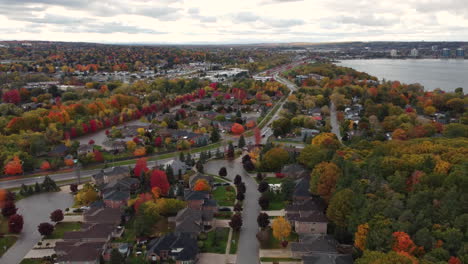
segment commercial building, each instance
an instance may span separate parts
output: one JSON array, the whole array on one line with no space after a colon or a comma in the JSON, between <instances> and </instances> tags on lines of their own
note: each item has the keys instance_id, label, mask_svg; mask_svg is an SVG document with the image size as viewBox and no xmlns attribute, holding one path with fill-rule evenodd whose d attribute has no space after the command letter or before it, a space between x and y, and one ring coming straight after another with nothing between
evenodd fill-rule
<instances>
[{"instance_id":1,"label":"commercial building","mask_svg":"<svg viewBox=\"0 0 468 264\"><path fill-rule=\"evenodd\" d=\"M443 48L442 53L442 55L441 53L442 57L446 57L446 58L450 57L451 53L450 49L448 48Z\"/></svg>"},{"instance_id":2,"label":"commercial building","mask_svg":"<svg viewBox=\"0 0 468 264\"><path fill-rule=\"evenodd\" d=\"M418 55L418 50L415 48L410 51L410 56L413 57L417 57Z\"/></svg>"},{"instance_id":3,"label":"commercial building","mask_svg":"<svg viewBox=\"0 0 468 264\"><path fill-rule=\"evenodd\" d=\"M456 51L456 57L464 58L465 55L464 50L463 48L458 48Z\"/></svg>"}]
</instances>

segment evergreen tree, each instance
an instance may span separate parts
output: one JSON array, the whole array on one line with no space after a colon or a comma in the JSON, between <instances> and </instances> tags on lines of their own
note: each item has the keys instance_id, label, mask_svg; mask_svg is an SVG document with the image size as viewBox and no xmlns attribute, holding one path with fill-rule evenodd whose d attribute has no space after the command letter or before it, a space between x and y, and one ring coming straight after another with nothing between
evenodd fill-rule
<instances>
[{"instance_id":1,"label":"evergreen tree","mask_svg":"<svg viewBox=\"0 0 468 264\"><path fill-rule=\"evenodd\" d=\"M234 147L231 141L228 146L227 157L232 159L233 157L234 159L235 154Z\"/></svg>"},{"instance_id":2,"label":"evergreen tree","mask_svg":"<svg viewBox=\"0 0 468 264\"><path fill-rule=\"evenodd\" d=\"M179 159L181 162L185 162L185 156L183 152L180 152L179 155Z\"/></svg>"},{"instance_id":3,"label":"evergreen tree","mask_svg":"<svg viewBox=\"0 0 468 264\"><path fill-rule=\"evenodd\" d=\"M198 161L196 164L196 168L198 172L203 173L204 173L204 167L202 162Z\"/></svg>"},{"instance_id":4,"label":"evergreen tree","mask_svg":"<svg viewBox=\"0 0 468 264\"><path fill-rule=\"evenodd\" d=\"M36 193L40 193L41 192L41 188L38 182L36 182L34 186L34 192Z\"/></svg>"},{"instance_id":5,"label":"evergreen tree","mask_svg":"<svg viewBox=\"0 0 468 264\"><path fill-rule=\"evenodd\" d=\"M211 142L213 142L214 143L219 141L220 139L220 135L218 129L215 127L213 127L213 129L211 133L210 138Z\"/></svg>"},{"instance_id":6,"label":"evergreen tree","mask_svg":"<svg viewBox=\"0 0 468 264\"><path fill-rule=\"evenodd\" d=\"M241 135L238 142L238 148L243 149L241 148L245 147L246 144L244 136L245 135Z\"/></svg>"},{"instance_id":7,"label":"evergreen tree","mask_svg":"<svg viewBox=\"0 0 468 264\"><path fill-rule=\"evenodd\" d=\"M169 182L172 184L175 182L174 173L173 169L171 165L167 165L169 166L166 166L165 171Z\"/></svg>"}]
</instances>

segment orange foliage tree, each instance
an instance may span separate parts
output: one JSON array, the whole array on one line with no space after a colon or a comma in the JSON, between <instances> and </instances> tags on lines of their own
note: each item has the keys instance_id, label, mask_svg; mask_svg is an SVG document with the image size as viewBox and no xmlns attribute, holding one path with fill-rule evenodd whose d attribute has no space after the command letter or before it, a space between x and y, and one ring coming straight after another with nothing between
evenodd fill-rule
<instances>
[{"instance_id":1,"label":"orange foliage tree","mask_svg":"<svg viewBox=\"0 0 468 264\"><path fill-rule=\"evenodd\" d=\"M197 180L193 188L194 191L210 191L211 189L210 185L208 183L205 179L200 179L198 180Z\"/></svg>"},{"instance_id":2,"label":"orange foliage tree","mask_svg":"<svg viewBox=\"0 0 468 264\"><path fill-rule=\"evenodd\" d=\"M312 143L314 145L316 145L322 147L331 149L335 149L339 148L340 144L335 134L331 133L322 133L313 138Z\"/></svg>"},{"instance_id":3,"label":"orange foliage tree","mask_svg":"<svg viewBox=\"0 0 468 264\"><path fill-rule=\"evenodd\" d=\"M66 166L71 167L74 165L74 161L71 159L65 159L64 162Z\"/></svg>"},{"instance_id":4,"label":"orange foliage tree","mask_svg":"<svg viewBox=\"0 0 468 264\"><path fill-rule=\"evenodd\" d=\"M338 179L341 175L341 171L335 163L331 162L322 162L317 164L311 174L310 187L311 192L319 195L325 199L328 202L335 190L336 184Z\"/></svg>"},{"instance_id":5,"label":"orange foliage tree","mask_svg":"<svg viewBox=\"0 0 468 264\"><path fill-rule=\"evenodd\" d=\"M367 236L369 229L369 225L366 223L358 226L357 231L355 234L355 240L354 245L361 250L364 251L366 243Z\"/></svg>"},{"instance_id":6,"label":"orange foliage tree","mask_svg":"<svg viewBox=\"0 0 468 264\"><path fill-rule=\"evenodd\" d=\"M405 130L398 128L399 129L395 129L392 134L392 139L397 140L405 140L407 139L407 135Z\"/></svg>"},{"instance_id":7,"label":"orange foliage tree","mask_svg":"<svg viewBox=\"0 0 468 264\"><path fill-rule=\"evenodd\" d=\"M417 248L416 246L410 237L407 233L401 231L397 231L392 234L394 241L392 249L397 252L405 252L412 255Z\"/></svg>"},{"instance_id":8,"label":"orange foliage tree","mask_svg":"<svg viewBox=\"0 0 468 264\"><path fill-rule=\"evenodd\" d=\"M146 149L144 147L141 147L137 148L134 152L134 156L142 156L146 155Z\"/></svg>"},{"instance_id":9,"label":"orange foliage tree","mask_svg":"<svg viewBox=\"0 0 468 264\"><path fill-rule=\"evenodd\" d=\"M5 167L5 174L10 175L15 175L23 173L22 163L18 156L14 156L12 160L8 162L6 166Z\"/></svg>"},{"instance_id":10,"label":"orange foliage tree","mask_svg":"<svg viewBox=\"0 0 468 264\"><path fill-rule=\"evenodd\" d=\"M240 124L238 123L234 123L232 127L231 128L231 132L234 134L239 135L243 133L244 131L244 127Z\"/></svg>"}]
</instances>

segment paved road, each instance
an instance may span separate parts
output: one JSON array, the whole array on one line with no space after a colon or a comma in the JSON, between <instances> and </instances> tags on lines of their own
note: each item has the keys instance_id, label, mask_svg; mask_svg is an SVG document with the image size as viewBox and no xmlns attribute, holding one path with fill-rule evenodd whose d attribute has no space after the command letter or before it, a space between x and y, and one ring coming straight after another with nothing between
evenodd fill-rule
<instances>
[{"instance_id":1,"label":"paved road","mask_svg":"<svg viewBox=\"0 0 468 264\"><path fill-rule=\"evenodd\" d=\"M41 238L40 234L37 230L38 225L43 222L50 222L49 216L51 212L57 209L64 209L73 205L73 199L72 195L66 192L58 192L54 193L45 193L32 196L21 200L16 203L16 205L19 209L18 214L22 215L24 219L24 224L22 232L18 240L0 259L0 264L19 264L23 258Z\"/></svg>"},{"instance_id":2,"label":"paved road","mask_svg":"<svg viewBox=\"0 0 468 264\"><path fill-rule=\"evenodd\" d=\"M337 120L336 107L333 102L331 102L330 109L330 119L332 130L330 131L336 135L340 142L342 141L341 133L340 132L340 128L339 124Z\"/></svg>"},{"instance_id":3,"label":"paved road","mask_svg":"<svg viewBox=\"0 0 468 264\"><path fill-rule=\"evenodd\" d=\"M31 185L37 182L41 183L45 176L36 176L38 177L33 177L4 181L0 181L0 189L7 189L19 187L23 184L27 185ZM76 179L76 171L71 171L73 172L69 172L57 174L52 174L48 176L55 181L71 180ZM101 169L95 169L93 170L82 170L80 174L81 178L89 177L101 171ZM163 159L155 161L148 161L147 165L151 168L151 167L162 164L174 159L175 158L166 158L168 159ZM200 155L197 153L193 153L191 158L196 158ZM127 166L134 167L134 164L126 165Z\"/></svg>"},{"instance_id":4,"label":"paved road","mask_svg":"<svg viewBox=\"0 0 468 264\"><path fill-rule=\"evenodd\" d=\"M215 160L207 162L204 168L206 172L217 175L220 168L224 166L228 172L228 178L232 180L237 174L241 175L246 187L246 191L242 216L243 221L243 225L240 232L240 236L238 244L237 259L237 264L252 264L259 263L259 244L256 235L259 230L256 218L260 212L260 208L258 204L258 201L260 194L257 189L257 184L253 177L255 175L251 175L244 170L241 162L241 158L232 161L222 160Z\"/></svg>"}]
</instances>

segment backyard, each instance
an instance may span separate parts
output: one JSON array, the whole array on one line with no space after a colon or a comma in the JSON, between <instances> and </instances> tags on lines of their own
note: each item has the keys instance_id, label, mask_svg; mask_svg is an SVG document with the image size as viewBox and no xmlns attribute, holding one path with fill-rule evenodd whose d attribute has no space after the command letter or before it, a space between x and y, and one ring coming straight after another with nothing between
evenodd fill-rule
<instances>
[{"instance_id":1,"label":"backyard","mask_svg":"<svg viewBox=\"0 0 468 264\"><path fill-rule=\"evenodd\" d=\"M233 206L235 202L236 196L235 189L231 186L219 186L214 189L214 190L212 194L214 199L218 202L218 205L223 206Z\"/></svg>"},{"instance_id":2,"label":"backyard","mask_svg":"<svg viewBox=\"0 0 468 264\"><path fill-rule=\"evenodd\" d=\"M273 235L273 233L271 228L270 228L265 232L268 232L268 236L267 240L261 243L261 248L264 249L279 249L283 248L281 244L281 241L277 240ZM287 239L285 239L289 242L297 242L299 237L297 233L293 232L291 232L291 233Z\"/></svg>"}]
</instances>

